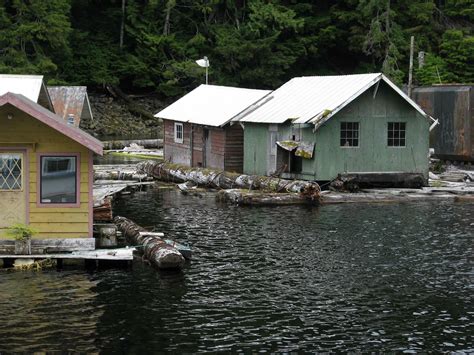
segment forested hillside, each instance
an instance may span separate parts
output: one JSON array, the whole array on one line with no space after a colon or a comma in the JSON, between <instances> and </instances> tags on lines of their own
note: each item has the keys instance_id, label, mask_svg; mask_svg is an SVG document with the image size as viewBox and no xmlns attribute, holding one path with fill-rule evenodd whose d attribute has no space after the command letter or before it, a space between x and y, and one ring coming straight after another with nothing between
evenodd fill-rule
<instances>
[{"instance_id":1,"label":"forested hillside","mask_svg":"<svg viewBox=\"0 0 474 355\"><path fill-rule=\"evenodd\" d=\"M196 65L195 60L207 55L210 60L210 83L258 88L275 88L291 77L301 75L338 74L383 71L399 84L407 81L410 36L415 35L415 64L418 51L426 51L424 68L415 72L415 79L418 84L457 82L474 82L474 2L470 0L318 0L308 1L212 0L0 0L0 73L44 74L50 84L66 83L100 87L106 85L120 86L126 92L154 92L166 96L177 96L203 82L205 70Z\"/></svg>"}]
</instances>

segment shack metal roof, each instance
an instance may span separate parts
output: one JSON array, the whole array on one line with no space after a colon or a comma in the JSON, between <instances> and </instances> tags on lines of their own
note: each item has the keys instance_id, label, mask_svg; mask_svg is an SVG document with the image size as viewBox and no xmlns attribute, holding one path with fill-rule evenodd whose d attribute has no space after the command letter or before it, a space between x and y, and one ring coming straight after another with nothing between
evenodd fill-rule
<instances>
[{"instance_id":1,"label":"shack metal roof","mask_svg":"<svg viewBox=\"0 0 474 355\"><path fill-rule=\"evenodd\" d=\"M79 121L83 118L92 119L92 112L87 93L87 86L48 86L48 92L54 107L54 111L65 120L67 119L68 115L74 115L76 126L79 126Z\"/></svg>"},{"instance_id":2,"label":"shack metal roof","mask_svg":"<svg viewBox=\"0 0 474 355\"><path fill-rule=\"evenodd\" d=\"M9 92L20 94L54 112L54 108L51 101L48 91L43 81L43 76L39 75L18 75L0 74L0 96Z\"/></svg>"},{"instance_id":3,"label":"shack metal roof","mask_svg":"<svg viewBox=\"0 0 474 355\"><path fill-rule=\"evenodd\" d=\"M101 156L103 153L103 143L80 129L72 125L69 125L59 116L26 97L20 94L12 93L9 92L0 96L0 107L9 104L24 112L50 127L63 134Z\"/></svg>"},{"instance_id":4,"label":"shack metal roof","mask_svg":"<svg viewBox=\"0 0 474 355\"><path fill-rule=\"evenodd\" d=\"M202 85L187 94L163 110L157 113L155 117L183 122L212 126L222 126L231 121L237 115L269 93L271 91L211 85Z\"/></svg>"},{"instance_id":5,"label":"shack metal roof","mask_svg":"<svg viewBox=\"0 0 474 355\"><path fill-rule=\"evenodd\" d=\"M92 119L92 114L86 86L48 86L47 88L56 114L63 117L65 121L70 114L74 115L75 120L74 122L75 126L79 126L80 120L84 118Z\"/></svg>"},{"instance_id":6,"label":"shack metal roof","mask_svg":"<svg viewBox=\"0 0 474 355\"><path fill-rule=\"evenodd\" d=\"M294 123L314 123L316 129L364 92L381 81L386 83L421 114L425 117L429 117L421 108L386 77L380 73L373 73L369 74L358 74L352 75L297 77L292 79L273 92L267 97L254 105L255 109L234 119L244 122L271 123L282 123L290 120Z\"/></svg>"}]
</instances>

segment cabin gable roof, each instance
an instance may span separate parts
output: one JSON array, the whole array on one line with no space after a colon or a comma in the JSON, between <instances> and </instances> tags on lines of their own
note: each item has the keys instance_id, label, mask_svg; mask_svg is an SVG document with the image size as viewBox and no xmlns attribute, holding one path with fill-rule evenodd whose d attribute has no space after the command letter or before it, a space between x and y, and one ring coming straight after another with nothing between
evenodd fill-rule
<instances>
[{"instance_id":1,"label":"cabin gable roof","mask_svg":"<svg viewBox=\"0 0 474 355\"><path fill-rule=\"evenodd\" d=\"M384 82L418 112L424 117L431 118L421 108L386 77L380 73L363 74L332 76L297 77L292 79L273 92L264 99L254 105L255 107L252 111L235 119L244 122L269 123L283 123L289 120L297 124L311 123L318 128L341 110L370 88L376 86L375 91L380 82Z\"/></svg>"},{"instance_id":2,"label":"cabin gable roof","mask_svg":"<svg viewBox=\"0 0 474 355\"><path fill-rule=\"evenodd\" d=\"M9 92L0 96L0 107L9 104L24 112L55 130L63 134L97 154L102 155L103 153L103 147L102 142L77 127L68 124L59 116L21 94L19 94Z\"/></svg>"}]
</instances>

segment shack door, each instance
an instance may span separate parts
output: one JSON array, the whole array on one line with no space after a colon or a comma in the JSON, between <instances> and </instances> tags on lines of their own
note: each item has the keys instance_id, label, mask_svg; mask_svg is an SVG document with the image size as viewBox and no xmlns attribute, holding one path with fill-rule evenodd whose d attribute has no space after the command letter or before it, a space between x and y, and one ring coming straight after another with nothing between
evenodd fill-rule
<instances>
[{"instance_id":1,"label":"shack door","mask_svg":"<svg viewBox=\"0 0 474 355\"><path fill-rule=\"evenodd\" d=\"M25 153L12 151L0 151L0 237L5 237L5 229L16 223L26 223L26 200L25 177Z\"/></svg>"}]
</instances>

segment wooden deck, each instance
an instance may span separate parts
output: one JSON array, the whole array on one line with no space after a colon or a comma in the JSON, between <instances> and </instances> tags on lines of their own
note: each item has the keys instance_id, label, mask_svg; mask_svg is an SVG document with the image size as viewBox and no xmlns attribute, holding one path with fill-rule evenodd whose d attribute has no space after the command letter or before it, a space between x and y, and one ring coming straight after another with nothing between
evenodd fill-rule
<instances>
[{"instance_id":1,"label":"wooden deck","mask_svg":"<svg viewBox=\"0 0 474 355\"><path fill-rule=\"evenodd\" d=\"M4 254L0 255L0 258L9 259L65 259L88 260L98 260L121 261L129 261L133 260L133 253L135 250L135 248L119 248L117 249L99 249L91 251L77 251L70 253L61 253L39 254L26 255Z\"/></svg>"}]
</instances>

